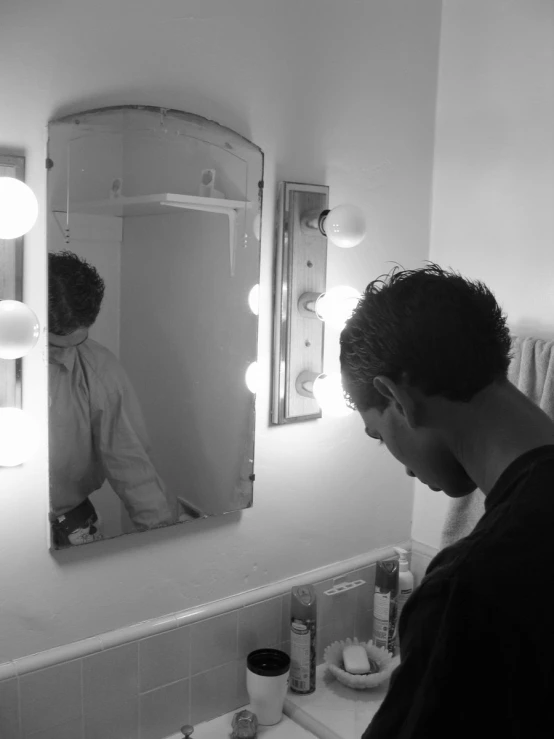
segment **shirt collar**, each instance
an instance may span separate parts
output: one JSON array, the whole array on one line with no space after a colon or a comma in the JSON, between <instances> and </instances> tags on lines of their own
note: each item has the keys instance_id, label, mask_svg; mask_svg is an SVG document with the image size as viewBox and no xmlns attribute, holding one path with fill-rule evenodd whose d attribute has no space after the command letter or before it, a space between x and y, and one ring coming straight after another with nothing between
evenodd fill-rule
<instances>
[{"instance_id":1,"label":"shirt collar","mask_svg":"<svg viewBox=\"0 0 554 739\"><path fill-rule=\"evenodd\" d=\"M48 334L49 348L49 362L59 364L65 366L70 372L73 368L78 346L88 339L88 328L80 328L75 331L67 335L59 335L51 333Z\"/></svg>"},{"instance_id":2,"label":"shirt collar","mask_svg":"<svg viewBox=\"0 0 554 739\"><path fill-rule=\"evenodd\" d=\"M509 497L517 482L521 479L522 475L528 474L533 465L541 461L546 458L554 458L554 444L549 444L529 450L514 460L503 472L485 499L485 510L488 511L495 506Z\"/></svg>"}]
</instances>

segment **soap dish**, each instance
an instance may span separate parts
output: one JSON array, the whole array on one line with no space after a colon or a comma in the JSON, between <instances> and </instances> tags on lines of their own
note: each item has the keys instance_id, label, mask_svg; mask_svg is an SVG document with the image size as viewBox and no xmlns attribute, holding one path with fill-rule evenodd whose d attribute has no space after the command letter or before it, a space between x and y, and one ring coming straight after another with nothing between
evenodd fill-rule
<instances>
[{"instance_id":1,"label":"soap dish","mask_svg":"<svg viewBox=\"0 0 554 739\"><path fill-rule=\"evenodd\" d=\"M376 687L389 679L393 671L399 665L399 657L394 657L385 648L374 646L372 641L367 642L359 642L357 638L352 639L348 638L344 641L336 641L325 648L324 653L325 663L331 673L339 682L353 689L362 690ZM352 644L362 646L366 651L369 659L377 663L379 671L374 673L361 675L348 673L343 668L343 651L345 647Z\"/></svg>"}]
</instances>

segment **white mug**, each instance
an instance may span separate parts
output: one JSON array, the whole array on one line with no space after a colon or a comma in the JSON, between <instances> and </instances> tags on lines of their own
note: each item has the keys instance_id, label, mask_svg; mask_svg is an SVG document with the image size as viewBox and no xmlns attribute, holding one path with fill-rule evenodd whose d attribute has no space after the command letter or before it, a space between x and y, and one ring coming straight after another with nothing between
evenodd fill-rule
<instances>
[{"instance_id":1,"label":"white mug","mask_svg":"<svg viewBox=\"0 0 554 739\"><path fill-rule=\"evenodd\" d=\"M282 717L284 702L288 687L290 667L290 658L284 651L268 648L252 651L247 658L247 689L251 710L256 714L259 725L273 725L278 723Z\"/></svg>"}]
</instances>

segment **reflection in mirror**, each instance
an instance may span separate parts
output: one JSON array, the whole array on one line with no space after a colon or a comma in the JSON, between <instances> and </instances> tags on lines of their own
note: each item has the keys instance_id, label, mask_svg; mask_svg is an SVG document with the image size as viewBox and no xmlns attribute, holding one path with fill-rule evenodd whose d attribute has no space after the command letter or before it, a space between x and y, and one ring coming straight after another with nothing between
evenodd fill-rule
<instances>
[{"instance_id":1,"label":"reflection in mirror","mask_svg":"<svg viewBox=\"0 0 554 739\"><path fill-rule=\"evenodd\" d=\"M0 301L11 300L22 301L23 255L23 238L7 239L0 237ZM0 357L0 408L7 407L21 407L21 359L9 359L5 357ZM0 177L14 178L23 181L25 173L25 158L21 157L0 153Z\"/></svg>"},{"instance_id":2,"label":"reflection in mirror","mask_svg":"<svg viewBox=\"0 0 554 739\"><path fill-rule=\"evenodd\" d=\"M245 383L245 373L257 355L257 317L249 304L249 295L259 280L259 243L264 156L259 148L228 129L194 115L164 109L130 106L77 113L49 123L48 155L49 385L50 515L53 549L244 509L253 503L254 396Z\"/></svg>"}]
</instances>

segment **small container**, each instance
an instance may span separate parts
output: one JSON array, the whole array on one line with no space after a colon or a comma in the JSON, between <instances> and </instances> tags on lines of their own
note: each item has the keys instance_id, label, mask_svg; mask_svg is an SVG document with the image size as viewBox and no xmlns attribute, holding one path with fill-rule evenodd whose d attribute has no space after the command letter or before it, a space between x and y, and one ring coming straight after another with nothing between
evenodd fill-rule
<instances>
[{"instance_id":1,"label":"small container","mask_svg":"<svg viewBox=\"0 0 554 739\"><path fill-rule=\"evenodd\" d=\"M316 686L316 637L317 601L315 589L312 585L304 585L292 588L291 599L290 652L291 656L290 687L292 692L300 694L314 693Z\"/></svg>"},{"instance_id":2,"label":"small container","mask_svg":"<svg viewBox=\"0 0 554 739\"><path fill-rule=\"evenodd\" d=\"M266 726L277 724L281 720L283 713L283 708L289 682L290 667L291 661L289 655L280 650L272 648L261 648L249 653L247 657L246 668L246 686L252 712L257 718L257 723Z\"/></svg>"},{"instance_id":3,"label":"small container","mask_svg":"<svg viewBox=\"0 0 554 739\"><path fill-rule=\"evenodd\" d=\"M250 711L246 710L242 710L234 714L232 721L232 728L231 739L255 739L258 732L258 721L256 715Z\"/></svg>"}]
</instances>

